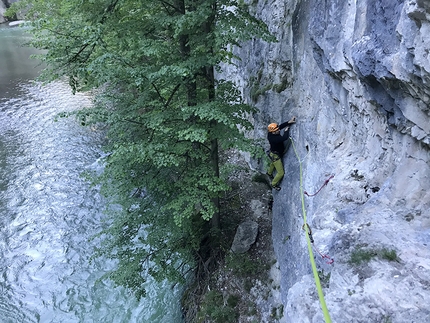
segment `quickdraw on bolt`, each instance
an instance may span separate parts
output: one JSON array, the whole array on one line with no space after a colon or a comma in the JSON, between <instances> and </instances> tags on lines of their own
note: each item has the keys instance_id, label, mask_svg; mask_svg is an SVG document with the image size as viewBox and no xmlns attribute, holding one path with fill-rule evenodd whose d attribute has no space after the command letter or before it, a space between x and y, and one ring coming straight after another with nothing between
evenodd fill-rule
<instances>
[{"instance_id":1,"label":"quickdraw on bolt","mask_svg":"<svg viewBox=\"0 0 430 323\"><path fill-rule=\"evenodd\" d=\"M310 227L306 222L302 227L303 230L307 231L309 238L311 243L314 248L323 259L327 259L326 262L328 264L332 264L334 263L334 259L325 254L322 254L315 245L314 242L313 236L312 235L312 231Z\"/></svg>"},{"instance_id":2,"label":"quickdraw on bolt","mask_svg":"<svg viewBox=\"0 0 430 323\"><path fill-rule=\"evenodd\" d=\"M328 309L325 300L324 295L321 284L312 249L313 244L310 238L307 242L309 257L315 282L318 295L325 322L326 323L332 323ZM311 231L310 228L307 224L307 220L305 204L304 200L303 183L302 162L299 156L293 140L290 136L291 142L296 156L299 164L300 191L301 203L302 205L303 221L306 225L308 235Z\"/></svg>"},{"instance_id":3,"label":"quickdraw on bolt","mask_svg":"<svg viewBox=\"0 0 430 323\"><path fill-rule=\"evenodd\" d=\"M334 178L334 175L332 175L327 179L326 179L322 186L320 188L316 193L312 194L308 194L307 191L302 192L309 197L315 196L316 195L321 191L323 187L327 185L332 178Z\"/></svg>"},{"instance_id":4,"label":"quickdraw on bolt","mask_svg":"<svg viewBox=\"0 0 430 323\"><path fill-rule=\"evenodd\" d=\"M306 231L307 231L309 237L310 239L310 241L313 245L314 241L312 234L312 231L310 227L306 222L304 225L303 223L302 229ZM307 227L307 230L306 229Z\"/></svg>"}]
</instances>

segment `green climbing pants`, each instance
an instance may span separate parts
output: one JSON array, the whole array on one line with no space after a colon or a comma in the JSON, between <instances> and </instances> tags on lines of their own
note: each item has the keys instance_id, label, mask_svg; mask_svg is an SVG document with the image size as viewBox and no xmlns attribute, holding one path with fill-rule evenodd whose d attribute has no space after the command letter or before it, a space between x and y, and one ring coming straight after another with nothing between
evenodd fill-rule
<instances>
[{"instance_id":1,"label":"green climbing pants","mask_svg":"<svg viewBox=\"0 0 430 323\"><path fill-rule=\"evenodd\" d=\"M284 170L282 160L279 155L274 153L270 152L269 156L271 160L271 162L269 166L268 173L271 176L276 168L276 175L273 179L271 183L272 186L276 186L284 176Z\"/></svg>"}]
</instances>

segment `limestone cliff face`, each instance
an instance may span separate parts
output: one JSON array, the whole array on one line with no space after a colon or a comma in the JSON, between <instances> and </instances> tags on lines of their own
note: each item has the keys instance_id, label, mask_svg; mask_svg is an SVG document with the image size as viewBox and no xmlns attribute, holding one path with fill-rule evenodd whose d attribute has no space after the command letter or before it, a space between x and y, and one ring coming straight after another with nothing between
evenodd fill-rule
<instances>
[{"instance_id":1,"label":"limestone cliff face","mask_svg":"<svg viewBox=\"0 0 430 323\"><path fill-rule=\"evenodd\" d=\"M253 4L256 15L263 19L278 39L278 43L250 42L236 52L243 59L227 72L242 86L245 98L260 110L254 117L256 138L265 138L267 123L285 121L295 114L299 120L292 128L291 135L302 162L304 190L314 194L332 174L332 180L314 197L304 197L307 215L318 250L335 258L334 264L329 265L314 251L323 282L325 297L332 321L337 323L366 322L430 322L430 162L430 3L425 0L317 0L261 1ZM280 192L274 192L273 221L273 240L282 276L281 286L286 323L324 322L311 270L303 224L299 179L299 164L291 146L284 159L286 173ZM348 261L358 250L374 255L369 262L356 263ZM384 260L384 251L395 251L399 261ZM264 171L263 161L252 161L253 166Z\"/></svg>"}]
</instances>

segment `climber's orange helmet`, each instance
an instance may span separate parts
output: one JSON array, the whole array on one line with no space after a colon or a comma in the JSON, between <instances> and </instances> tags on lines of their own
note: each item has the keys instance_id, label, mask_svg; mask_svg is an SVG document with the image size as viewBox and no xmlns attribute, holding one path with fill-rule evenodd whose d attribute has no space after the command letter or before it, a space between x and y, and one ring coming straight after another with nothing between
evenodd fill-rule
<instances>
[{"instance_id":1,"label":"climber's orange helmet","mask_svg":"<svg viewBox=\"0 0 430 323\"><path fill-rule=\"evenodd\" d=\"M278 124L276 123L272 123L268 125L268 131L272 133L278 131L279 129Z\"/></svg>"}]
</instances>

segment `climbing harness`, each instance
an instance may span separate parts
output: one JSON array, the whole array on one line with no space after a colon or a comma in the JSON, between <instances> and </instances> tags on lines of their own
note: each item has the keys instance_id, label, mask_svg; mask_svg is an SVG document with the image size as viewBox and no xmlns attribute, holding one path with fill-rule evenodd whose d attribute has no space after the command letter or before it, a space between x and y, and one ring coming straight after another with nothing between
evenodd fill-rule
<instances>
[{"instance_id":1,"label":"climbing harness","mask_svg":"<svg viewBox=\"0 0 430 323\"><path fill-rule=\"evenodd\" d=\"M277 160L281 159L280 154L278 152L274 151L273 152L269 150L267 151L266 152L266 153L270 160L273 162L277 161Z\"/></svg>"},{"instance_id":2,"label":"climbing harness","mask_svg":"<svg viewBox=\"0 0 430 323\"><path fill-rule=\"evenodd\" d=\"M315 196L316 195L321 191L323 187L327 185L332 178L334 178L334 175L332 175L327 179L326 179L322 186L320 188L316 193L312 194L308 194L307 191L303 191L305 192L303 193L309 197Z\"/></svg>"},{"instance_id":3,"label":"climbing harness","mask_svg":"<svg viewBox=\"0 0 430 323\"><path fill-rule=\"evenodd\" d=\"M321 284L312 249L313 241L312 233L309 226L307 222L306 210L304 200L303 184L302 167L302 162L299 156L294 143L293 139L290 137L291 142L297 159L299 163L300 187L301 201L302 207L302 211L304 223L303 227L307 231L306 237L308 248L309 256L316 286L323 315L324 315L325 323L332 323L325 300Z\"/></svg>"}]
</instances>

